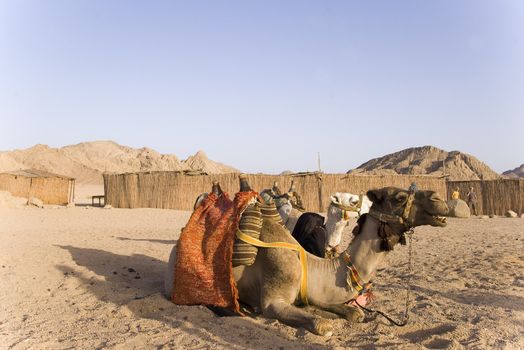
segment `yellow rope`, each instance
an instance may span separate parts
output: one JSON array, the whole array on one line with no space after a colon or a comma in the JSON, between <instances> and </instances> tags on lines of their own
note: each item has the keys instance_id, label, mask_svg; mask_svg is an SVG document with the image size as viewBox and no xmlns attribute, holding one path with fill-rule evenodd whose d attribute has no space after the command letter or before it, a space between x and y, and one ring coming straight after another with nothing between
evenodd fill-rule
<instances>
[{"instance_id":1,"label":"yellow rope","mask_svg":"<svg viewBox=\"0 0 524 350\"><path fill-rule=\"evenodd\" d=\"M300 296L302 301L304 305L308 305L307 290L307 255L305 250L298 244L283 242L273 242L269 243L261 241L257 239L246 234L239 230L237 230L236 237L246 243L259 247L270 248L283 248L288 249L299 252L299 256L302 270L300 288Z\"/></svg>"}]
</instances>

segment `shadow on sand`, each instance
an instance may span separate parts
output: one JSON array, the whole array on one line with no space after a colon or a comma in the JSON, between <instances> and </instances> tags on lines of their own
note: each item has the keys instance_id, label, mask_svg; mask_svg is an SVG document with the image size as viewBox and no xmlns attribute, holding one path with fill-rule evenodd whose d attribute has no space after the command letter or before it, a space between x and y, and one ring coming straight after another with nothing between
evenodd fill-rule
<instances>
[{"instance_id":1,"label":"shadow on sand","mask_svg":"<svg viewBox=\"0 0 524 350\"><path fill-rule=\"evenodd\" d=\"M431 289L423 288L419 286L414 286L413 289L428 295L433 295L438 294L440 297L449 299L455 302L468 305L476 305L502 308L507 309L511 309L517 311L524 311L524 298L517 296L496 293L496 291L484 290L464 290L448 292L445 293Z\"/></svg>"},{"instance_id":2,"label":"shadow on sand","mask_svg":"<svg viewBox=\"0 0 524 350\"><path fill-rule=\"evenodd\" d=\"M137 317L157 320L172 328L178 328L207 342L216 343L219 337L223 343L217 345L227 347L235 346L244 347L266 348L270 346L274 348L325 348L324 346L286 339L277 329L254 323L246 317L229 317L225 326L236 331L232 332L218 326L219 318L203 306L181 306L173 304L163 296L164 287L163 283L165 270L167 266L165 262L143 254L121 255L102 250L58 245L58 247L68 251L76 264L84 267L98 275L104 277L105 281L83 277L81 273L75 272L75 277L83 281L84 287L101 301L108 302L127 307ZM72 272L70 267L60 265L56 267L64 272ZM144 299L153 298L148 305L144 305ZM266 339L272 339L272 343L268 344ZM192 327L187 327L187 322L191 322ZM278 341L274 336L279 334Z\"/></svg>"},{"instance_id":3,"label":"shadow on sand","mask_svg":"<svg viewBox=\"0 0 524 350\"><path fill-rule=\"evenodd\" d=\"M178 240L170 240L154 239L150 239L144 238L140 239L136 239L124 237L115 237L116 239L124 241L131 241L146 242L157 243L175 245L177 241Z\"/></svg>"}]
</instances>

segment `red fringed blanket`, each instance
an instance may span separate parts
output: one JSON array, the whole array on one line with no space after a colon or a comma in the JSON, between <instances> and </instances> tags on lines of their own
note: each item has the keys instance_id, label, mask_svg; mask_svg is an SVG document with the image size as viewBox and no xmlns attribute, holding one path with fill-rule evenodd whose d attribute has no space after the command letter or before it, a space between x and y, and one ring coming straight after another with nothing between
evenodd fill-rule
<instances>
[{"instance_id":1,"label":"red fringed blanket","mask_svg":"<svg viewBox=\"0 0 524 350\"><path fill-rule=\"evenodd\" d=\"M219 197L212 192L192 214L186 226L182 231L177 244L177 255L175 269L175 277L172 295L172 301L177 304L188 305L211 305L230 309L239 313L238 293L232 271L232 262L233 244L241 213L248 204L250 200L258 195L256 192L238 192L232 202L225 193Z\"/></svg>"}]
</instances>

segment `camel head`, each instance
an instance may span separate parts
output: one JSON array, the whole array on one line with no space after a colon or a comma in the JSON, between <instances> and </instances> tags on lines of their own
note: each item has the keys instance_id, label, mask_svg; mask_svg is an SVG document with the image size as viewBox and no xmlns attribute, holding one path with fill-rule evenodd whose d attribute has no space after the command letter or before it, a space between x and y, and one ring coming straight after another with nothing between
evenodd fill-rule
<instances>
[{"instance_id":1,"label":"camel head","mask_svg":"<svg viewBox=\"0 0 524 350\"><path fill-rule=\"evenodd\" d=\"M340 244L344 227L348 225L350 218L356 218L358 215L358 210L359 196L349 193L337 192L330 197L331 202L327 211L326 230L327 238L326 236L327 251L337 250L338 245Z\"/></svg>"},{"instance_id":2,"label":"camel head","mask_svg":"<svg viewBox=\"0 0 524 350\"><path fill-rule=\"evenodd\" d=\"M403 221L405 226L414 227L424 225L438 226L441 227L446 226L445 217L449 211L446 203L436 192L419 190L414 192L392 187L384 187L386 188L370 190L367 193L368 198L373 202L371 210L384 214L388 217L394 217Z\"/></svg>"},{"instance_id":3,"label":"camel head","mask_svg":"<svg viewBox=\"0 0 524 350\"><path fill-rule=\"evenodd\" d=\"M328 216L339 216L343 219L347 221L350 217L354 217L358 216L357 206L359 202L359 196L349 193L337 192L330 197L331 202L328 211Z\"/></svg>"},{"instance_id":4,"label":"camel head","mask_svg":"<svg viewBox=\"0 0 524 350\"><path fill-rule=\"evenodd\" d=\"M291 203L288 201L284 201L286 202L282 202L280 206L277 207L277 209L284 223L287 221L290 215L293 208Z\"/></svg>"}]
</instances>

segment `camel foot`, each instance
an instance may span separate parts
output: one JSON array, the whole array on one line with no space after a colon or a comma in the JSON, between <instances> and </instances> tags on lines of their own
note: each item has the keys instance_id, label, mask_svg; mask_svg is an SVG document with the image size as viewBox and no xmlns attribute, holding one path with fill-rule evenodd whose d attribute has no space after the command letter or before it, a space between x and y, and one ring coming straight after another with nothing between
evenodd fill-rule
<instances>
[{"instance_id":1,"label":"camel foot","mask_svg":"<svg viewBox=\"0 0 524 350\"><path fill-rule=\"evenodd\" d=\"M330 321L325 319L317 319L313 321L313 329L310 331L315 334L328 337L332 336L333 332L333 327Z\"/></svg>"},{"instance_id":2,"label":"camel foot","mask_svg":"<svg viewBox=\"0 0 524 350\"><path fill-rule=\"evenodd\" d=\"M365 315L363 311L359 308L355 307L348 307L348 308L344 316L344 318L348 321L355 323L360 323L364 321Z\"/></svg>"},{"instance_id":3,"label":"camel foot","mask_svg":"<svg viewBox=\"0 0 524 350\"><path fill-rule=\"evenodd\" d=\"M364 312L360 308L346 304L342 305L329 305L317 306L321 309L333 313L346 320L355 323L363 322L365 317Z\"/></svg>"}]
</instances>

